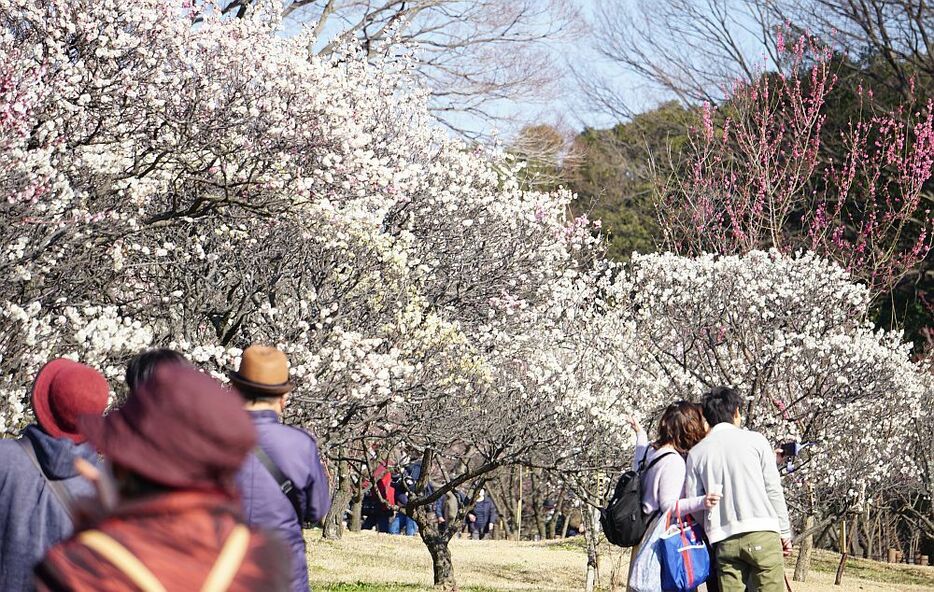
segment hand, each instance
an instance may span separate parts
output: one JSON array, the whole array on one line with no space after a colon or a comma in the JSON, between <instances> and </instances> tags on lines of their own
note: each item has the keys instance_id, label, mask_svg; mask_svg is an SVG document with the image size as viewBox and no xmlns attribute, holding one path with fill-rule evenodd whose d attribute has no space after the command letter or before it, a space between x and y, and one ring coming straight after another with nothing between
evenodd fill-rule
<instances>
[{"instance_id":1,"label":"hand","mask_svg":"<svg viewBox=\"0 0 934 592\"><path fill-rule=\"evenodd\" d=\"M779 449L775 449L775 453L776 463L778 465L783 465L785 461L785 457L782 448L777 448Z\"/></svg>"},{"instance_id":2,"label":"hand","mask_svg":"<svg viewBox=\"0 0 934 592\"><path fill-rule=\"evenodd\" d=\"M713 493L708 493L704 498L704 507L707 511L711 509L718 504L721 498L721 494Z\"/></svg>"},{"instance_id":3,"label":"hand","mask_svg":"<svg viewBox=\"0 0 934 592\"><path fill-rule=\"evenodd\" d=\"M783 550L783 556L787 557L791 555L793 546L791 538L783 538L781 539Z\"/></svg>"},{"instance_id":4,"label":"hand","mask_svg":"<svg viewBox=\"0 0 934 592\"><path fill-rule=\"evenodd\" d=\"M642 426L634 416L629 416L625 419L629 424L632 430L637 433L642 431Z\"/></svg>"},{"instance_id":5,"label":"hand","mask_svg":"<svg viewBox=\"0 0 934 592\"><path fill-rule=\"evenodd\" d=\"M116 484L109 473L101 470L86 460L80 457L75 459L74 465L77 473L91 483L96 493L94 497L77 500L73 508L76 526L80 527L98 522L113 510L117 506L118 497Z\"/></svg>"},{"instance_id":6,"label":"hand","mask_svg":"<svg viewBox=\"0 0 934 592\"><path fill-rule=\"evenodd\" d=\"M476 520L476 516L472 514L468 514L467 519L468 517L468 521L473 522L477 521Z\"/></svg>"}]
</instances>

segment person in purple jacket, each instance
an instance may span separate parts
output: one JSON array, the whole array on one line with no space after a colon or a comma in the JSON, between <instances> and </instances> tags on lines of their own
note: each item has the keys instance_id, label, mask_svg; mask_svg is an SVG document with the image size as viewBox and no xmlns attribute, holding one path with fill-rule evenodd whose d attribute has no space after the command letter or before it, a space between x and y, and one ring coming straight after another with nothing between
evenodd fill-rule
<instances>
[{"instance_id":1,"label":"person in purple jacket","mask_svg":"<svg viewBox=\"0 0 934 592\"><path fill-rule=\"evenodd\" d=\"M93 449L85 445L86 438L77 428L78 415L102 415L108 402L109 388L107 380L95 369L64 358L48 362L39 372L32 387L31 401L36 423L27 426L19 439L0 439L0 591L33 591L33 568L52 546L69 537L73 530L72 501L93 494L93 486L78 475L74 461L79 458L96 465L100 463Z\"/></svg>"},{"instance_id":2,"label":"person in purple jacket","mask_svg":"<svg viewBox=\"0 0 934 592\"><path fill-rule=\"evenodd\" d=\"M237 476L237 484L241 493L246 522L251 525L275 530L292 550L292 591L308 592L309 586L304 539L302 533L303 523L318 523L330 509L330 494L328 480L321 462L315 439L305 431L279 423L291 386L288 373L288 363L285 354L273 347L254 345L243 352L238 370L230 374L231 383L243 397L259 438L258 447L247 459Z\"/></svg>"}]
</instances>

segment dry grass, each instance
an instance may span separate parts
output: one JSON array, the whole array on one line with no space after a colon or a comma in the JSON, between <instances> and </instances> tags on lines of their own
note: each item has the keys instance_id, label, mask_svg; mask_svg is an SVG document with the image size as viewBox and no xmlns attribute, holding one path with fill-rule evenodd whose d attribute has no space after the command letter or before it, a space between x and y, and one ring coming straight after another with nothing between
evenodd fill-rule
<instances>
[{"instance_id":1,"label":"dry grass","mask_svg":"<svg viewBox=\"0 0 934 592\"><path fill-rule=\"evenodd\" d=\"M341 541L323 541L318 530L307 532L310 575L313 589L317 592L431 592L431 564L428 552L418 537L401 537L369 532L347 533ZM585 557L580 539L543 542L475 541L455 538L451 544L456 576L462 590L466 592L513 592L533 590L566 592L583 590ZM934 589L934 568L895 566L854 559L848 563L843 587L832 585L837 562L833 555L821 553L815 559L808 584L793 583L793 592L915 592ZM628 566L628 552L612 550L601 559L601 590L610 590L610 580L615 565Z\"/></svg>"}]
</instances>

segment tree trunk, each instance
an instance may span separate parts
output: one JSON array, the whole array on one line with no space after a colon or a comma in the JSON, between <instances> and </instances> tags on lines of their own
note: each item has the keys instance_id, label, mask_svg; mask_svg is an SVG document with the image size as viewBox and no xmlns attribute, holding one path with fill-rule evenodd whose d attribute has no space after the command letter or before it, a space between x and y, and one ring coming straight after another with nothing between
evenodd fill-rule
<instances>
[{"instance_id":1,"label":"tree trunk","mask_svg":"<svg viewBox=\"0 0 934 592\"><path fill-rule=\"evenodd\" d=\"M547 520L546 529L546 539L554 539L558 535L557 530L557 522L561 512L560 511L562 507L565 494L563 486L555 502L555 505L551 517Z\"/></svg>"},{"instance_id":2,"label":"tree trunk","mask_svg":"<svg viewBox=\"0 0 934 592\"><path fill-rule=\"evenodd\" d=\"M338 465L338 487L333 495L331 507L328 512L323 521L323 538L330 540L336 540L341 538L343 533L343 517L353 496L352 485L349 473L349 464L345 461L341 461Z\"/></svg>"},{"instance_id":3,"label":"tree trunk","mask_svg":"<svg viewBox=\"0 0 934 592\"><path fill-rule=\"evenodd\" d=\"M544 512L544 508L545 494L542 486L543 478L540 471L530 471L530 483L531 485L529 499L533 522L535 527L535 532L539 539L543 540L547 537L546 528L546 522Z\"/></svg>"},{"instance_id":4,"label":"tree trunk","mask_svg":"<svg viewBox=\"0 0 934 592\"><path fill-rule=\"evenodd\" d=\"M804 531L807 533L801 541L799 549L799 554L796 563L793 577L794 581L805 582L809 572L812 553L814 546L814 535L810 531L814 526L815 520L814 515L810 514L805 517L804 526Z\"/></svg>"},{"instance_id":5,"label":"tree trunk","mask_svg":"<svg viewBox=\"0 0 934 592\"><path fill-rule=\"evenodd\" d=\"M363 497L362 491L358 491L354 493L351 501L349 530L352 532L360 532L362 529L362 519Z\"/></svg>"},{"instance_id":6,"label":"tree trunk","mask_svg":"<svg viewBox=\"0 0 934 592\"><path fill-rule=\"evenodd\" d=\"M874 550L871 514L868 504L859 519L859 530L863 543L863 558L868 559L873 559L875 548Z\"/></svg>"},{"instance_id":7,"label":"tree trunk","mask_svg":"<svg viewBox=\"0 0 934 592\"><path fill-rule=\"evenodd\" d=\"M564 518L560 535L559 537L563 539L567 537L567 533L568 531L571 514L575 509L572 508L564 514Z\"/></svg>"},{"instance_id":8,"label":"tree trunk","mask_svg":"<svg viewBox=\"0 0 934 592\"><path fill-rule=\"evenodd\" d=\"M593 507L588 515L583 513L582 518L587 519L585 536L587 545L587 571L585 592L594 592L599 576L599 560L597 547L598 539L598 529L599 519L597 514L598 510Z\"/></svg>"},{"instance_id":9,"label":"tree trunk","mask_svg":"<svg viewBox=\"0 0 934 592\"><path fill-rule=\"evenodd\" d=\"M441 534L430 504L415 508L414 518L419 528L420 537L427 548L432 559L433 579L434 585L446 591L454 591L458 589L454 575L452 557L448 544L450 537L445 534Z\"/></svg>"}]
</instances>

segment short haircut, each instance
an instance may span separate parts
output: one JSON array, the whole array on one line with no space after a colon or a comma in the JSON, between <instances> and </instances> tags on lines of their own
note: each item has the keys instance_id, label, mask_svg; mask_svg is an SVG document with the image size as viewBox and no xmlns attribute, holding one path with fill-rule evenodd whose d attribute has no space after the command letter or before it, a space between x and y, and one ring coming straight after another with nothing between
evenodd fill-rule
<instances>
[{"instance_id":1,"label":"short haircut","mask_svg":"<svg viewBox=\"0 0 934 592\"><path fill-rule=\"evenodd\" d=\"M284 393L276 395L272 394L264 393L247 388L240 385L235 385L235 391L239 393L244 400L249 403L264 403L273 404L289 393Z\"/></svg>"},{"instance_id":2,"label":"short haircut","mask_svg":"<svg viewBox=\"0 0 934 592\"><path fill-rule=\"evenodd\" d=\"M143 385L150 380L158 366L167 363L186 363L184 356L178 352L170 349L161 348L143 351L132 358L128 364L125 375L125 379L131 394L135 392Z\"/></svg>"},{"instance_id":3,"label":"short haircut","mask_svg":"<svg viewBox=\"0 0 934 592\"><path fill-rule=\"evenodd\" d=\"M716 387L704 395L703 400L703 414L709 425L712 427L720 423L732 423L733 419L743 402L743 398L734 389L727 387Z\"/></svg>"}]
</instances>

